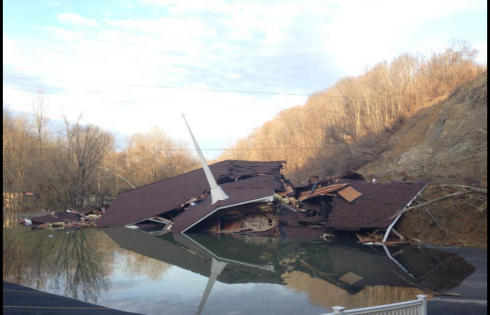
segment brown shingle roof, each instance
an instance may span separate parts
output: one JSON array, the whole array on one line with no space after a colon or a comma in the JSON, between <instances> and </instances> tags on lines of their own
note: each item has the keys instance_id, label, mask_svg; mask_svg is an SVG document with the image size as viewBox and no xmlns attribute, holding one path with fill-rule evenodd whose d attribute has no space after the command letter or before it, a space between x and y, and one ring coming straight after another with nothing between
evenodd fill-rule
<instances>
[{"instance_id":1,"label":"brown shingle roof","mask_svg":"<svg viewBox=\"0 0 490 315\"><path fill-rule=\"evenodd\" d=\"M57 218L61 221L68 221L77 222L81 219L81 215L79 213L71 212L66 212L58 211L60 212L55 212L54 215Z\"/></svg>"},{"instance_id":2,"label":"brown shingle roof","mask_svg":"<svg viewBox=\"0 0 490 315\"><path fill-rule=\"evenodd\" d=\"M324 233L325 235L325 230L322 228L308 228L303 226L301 227L297 227L283 226L283 231L286 233L286 237L299 239L303 238L314 239L319 239Z\"/></svg>"},{"instance_id":3,"label":"brown shingle roof","mask_svg":"<svg viewBox=\"0 0 490 315\"><path fill-rule=\"evenodd\" d=\"M102 217L96 222L98 226L119 226L134 223L143 219L167 212L172 210L196 196L209 189L209 186L202 168L196 170L134 189L121 194ZM279 190L284 189L283 185L280 180L281 176L280 171L284 162L280 161L270 162L239 161L235 160L227 160L211 165L210 167L218 183L233 180L239 178L244 175L251 176L261 174L273 179L275 187Z\"/></svg>"},{"instance_id":4,"label":"brown shingle roof","mask_svg":"<svg viewBox=\"0 0 490 315\"><path fill-rule=\"evenodd\" d=\"M210 196L207 196L205 200L196 207L191 207L175 219L172 229L173 232L180 232L184 230L207 215L211 213L218 208L225 207L262 198L268 197L274 195L274 188L276 184L273 179L264 176L260 176L220 185L227 194L229 198L219 201L212 205Z\"/></svg>"},{"instance_id":5,"label":"brown shingle roof","mask_svg":"<svg viewBox=\"0 0 490 315\"><path fill-rule=\"evenodd\" d=\"M60 222L61 220L51 216L37 216L39 217L34 217L29 219L35 224L53 223Z\"/></svg>"},{"instance_id":6,"label":"brown shingle roof","mask_svg":"<svg viewBox=\"0 0 490 315\"><path fill-rule=\"evenodd\" d=\"M357 230L363 228L372 228L385 229L395 220L390 218L398 211L403 209L417 194L423 190L426 185L426 182L397 182L378 184L361 181L341 179L335 183L347 183L363 194L351 204L339 196L334 198L334 205L327 219L326 226L332 228L339 230Z\"/></svg>"}]
</instances>

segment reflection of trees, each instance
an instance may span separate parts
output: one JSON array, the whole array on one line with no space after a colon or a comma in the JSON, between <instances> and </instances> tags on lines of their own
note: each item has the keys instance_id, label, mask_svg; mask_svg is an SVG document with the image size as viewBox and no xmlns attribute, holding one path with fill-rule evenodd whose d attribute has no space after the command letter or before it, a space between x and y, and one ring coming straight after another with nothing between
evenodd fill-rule
<instances>
[{"instance_id":1,"label":"reflection of trees","mask_svg":"<svg viewBox=\"0 0 490 315\"><path fill-rule=\"evenodd\" d=\"M106 236L98 231L90 229L67 232L62 230L58 233L51 231L38 231L34 232L26 229L11 229L3 232L3 279L36 288L41 290L50 289L63 295L85 300L94 299L109 288L109 282L108 277L111 272L114 259L113 250L109 250L111 245ZM50 234L55 236L49 238Z\"/></svg>"},{"instance_id":2,"label":"reflection of trees","mask_svg":"<svg viewBox=\"0 0 490 315\"><path fill-rule=\"evenodd\" d=\"M22 238L18 235L21 231L18 229L11 229L7 230L3 229L3 279L6 280L10 279L11 281L19 283L21 281L24 267L24 265L26 262L23 255L23 251Z\"/></svg>"},{"instance_id":3,"label":"reflection of trees","mask_svg":"<svg viewBox=\"0 0 490 315\"><path fill-rule=\"evenodd\" d=\"M374 286L366 286L359 292L355 294L351 294L341 288L334 285L320 278L313 278L308 274L298 271L294 271L290 273L286 273L282 276L287 286L298 292L305 292L313 304L325 307L330 307L334 305L341 305L348 308L353 308L386 304L401 302L415 299L417 294L428 294L419 289L412 287Z\"/></svg>"},{"instance_id":4,"label":"reflection of trees","mask_svg":"<svg viewBox=\"0 0 490 315\"><path fill-rule=\"evenodd\" d=\"M124 262L123 267L126 276L131 277L136 276L145 275L152 280L160 280L166 275L168 271L172 266L168 263L151 258L122 248L118 248L117 250Z\"/></svg>"},{"instance_id":5,"label":"reflection of trees","mask_svg":"<svg viewBox=\"0 0 490 315\"><path fill-rule=\"evenodd\" d=\"M91 238L87 230L83 230L76 233L61 234L64 236L59 238L59 251L52 262L51 268L54 272L52 280L56 289L64 285L64 294L79 298L83 297L84 300L93 299L99 295L102 290L107 291L109 284L104 264L105 253L99 250L95 239ZM32 254L37 257L36 250ZM44 255L41 251L39 254Z\"/></svg>"},{"instance_id":6,"label":"reflection of trees","mask_svg":"<svg viewBox=\"0 0 490 315\"><path fill-rule=\"evenodd\" d=\"M49 291L87 301L93 300L109 289L110 285L109 278L116 268L121 268L128 277L144 275L153 280L161 280L172 265L118 247L115 242L102 231L94 229L83 229L74 231L60 230L56 231L44 230L34 231L30 229L16 227L11 229L3 229L3 279L45 291Z\"/></svg>"},{"instance_id":7,"label":"reflection of trees","mask_svg":"<svg viewBox=\"0 0 490 315\"><path fill-rule=\"evenodd\" d=\"M19 212L14 211L12 208L8 209L3 208L3 229L10 228L11 228L16 224L19 222L18 213Z\"/></svg>"}]
</instances>

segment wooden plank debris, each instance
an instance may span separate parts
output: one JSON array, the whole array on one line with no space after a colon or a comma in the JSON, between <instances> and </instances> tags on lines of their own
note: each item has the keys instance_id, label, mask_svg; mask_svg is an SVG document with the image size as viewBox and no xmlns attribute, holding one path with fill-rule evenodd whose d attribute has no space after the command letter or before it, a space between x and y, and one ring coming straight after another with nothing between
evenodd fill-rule
<instances>
[{"instance_id":1,"label":"wooden plank debris","mask_svg":"<svg viewBox=\"0 0 490 315\"><path fill-rule=\"evenodd\" d=\"M221 234L228 234L248 231L259 232L267 231L275 227L278 223L278 219L274 217L270 217L262 215L256 214L251 215L243 216L234 220L230 220L222 223L221 220L217 220L215 224L205 231Z\"/></svg>"},{"instance_id":2,"label":"wooden plank debris","mask_svg":"<svg viewBox=\"0 0 490 315\"><path fill-rule=\"evenodd\" d=\"M309 191L301 193L301 194L298 198L299 201L303 201L309 199L313 197L325 195L329 193L335 192L340 190L340 189L344 188L349 185L347 184L335 184L324 187L318 188L312 193L309 192Z\"/></svg>"},{"instance_id":3,"label":"wooden plank debris","mask_svg":"<svg viewBox=\"0 0 490 315\"><path fill-rule=\"evenodd\" d=\"M350 186L348 186L343 189L337 192L339 195L347 201L351 203L361 196L362 196L362 193L361 193Z\"/></svg>"}]
</instances>

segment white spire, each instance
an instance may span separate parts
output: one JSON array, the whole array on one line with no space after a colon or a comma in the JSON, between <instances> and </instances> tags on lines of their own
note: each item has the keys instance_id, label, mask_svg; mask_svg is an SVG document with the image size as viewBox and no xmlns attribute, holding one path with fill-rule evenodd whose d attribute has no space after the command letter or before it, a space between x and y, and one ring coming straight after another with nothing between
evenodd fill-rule
<instances>
[{"instance_id":1,"label":"white spire","mask_svg":"<svg viewBox=\"0 0 490 315\"><path fill-rule=\"evenodd\" d=\"M197 142L194 137L192 132L185 118L185 114L181 114L187 126L194 144L200 160L208 182L210 186L211 191L212 204L213 204L220 200L224 200L228 198L226 194L218 184L217 184L215 179L201 151Z\"/></svg>"}]
</instances>

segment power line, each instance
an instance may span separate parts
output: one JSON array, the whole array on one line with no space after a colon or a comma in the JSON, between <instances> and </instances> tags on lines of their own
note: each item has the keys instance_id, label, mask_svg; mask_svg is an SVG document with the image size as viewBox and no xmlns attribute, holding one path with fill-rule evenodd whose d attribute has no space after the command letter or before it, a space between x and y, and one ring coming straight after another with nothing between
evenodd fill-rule
<instances>
[{"instance_id":1,"label":"power line","mask_svg":"<svg viewBox=\"0 0 490 315\"><path fill-rule=\"evenodd\" d=\"M249 148L241 149L225 148L221 149L215 148L205 148L199 150L206 151L244 151L267 150L314 150L325 149L321 147L303 147L269 148L265 148ZM19 150L34 151L45 150L70 150L67 148L38 148L34 149L22 148L13 148L5 147L12 151ZM370 146L348 146L344 147L340 145L330 145L329 147L333 147L337 146L343 149L370 149L374 147ZM197 149L191 148L184 148L180 149L165 149L162 151L194 151ZM390 148L410 148L415 146L413 145L392 145L386 147ZM459 144L436 144L430 146L432 147L454 147Z\"/></svg>"},{"instance_id":2,"label":"power line","mask_svg":"<svg viewBox=\"0 0 490 315\"><path fill-rule=\"evenodd\" d=\"M345 111L333 110L319 110L299 108L293 108L274 106L265 106L244 104L240 104L234 103L235 104L217 102L199 101L201 103L216 105L238 106L245 107L263 108L282 109L286 110L307 111L311 112L334 113L341 113ZM166 98L146 96L141 96L129 95L117 93L113 93L99 92L101 93L119 95L123 96L138 97L148 97L163 100L167 100L182 101L174 98ZM273 120L287 121L304 122L318 122L318 120L287 119L274 117ZM78 97L75 95L70 95L59 93L50 92L42 91L43 94L57 95L67 97ZM14 90L30 92L38 92L34 90L17 88L5 86L3 88ZM134 102L118 100L104 100L110 102L116 102L134 104L143 104L140 102ZM78 90L73 91L91 92L92 91ZM191 103L195 101L189 100L184 100ZM21 85L24 86L28 86L33 87L32 85ZM63 89L65 88L53 88L56 89ZM64 89L66 90L71 90L73 89Z\"/></svg>"},{"instance_id":3,"label":"power line","mask_svg":"<svg viewBox=\"0 0 490 315\"><path fill-rule=\"evenodd\" d=\"M295 96L313 96L309 94L291 93L276 92L258 91L236 90L214 89L199 88L179 87L175 86L153 85L134 84L128 83L121 83L107 82L93 81L79 80L57 79L47 79L32 77L23 77L7 76L3 76L4 79L13 79L36 80L54 81L65 82L83 83L96 84L113 85L120 86L127 86L149 88L171 89L184 90L204 91L215 92L233 93L256 94L276 95Z\"/></svg>"},{"instance_id":4,"label":"power line","mask_svg":"<svg viewBox=\"0 0 490 315\"><path fill-rule=\"evenodd\" d=\"M287 108L280 107L262 106L255 105L233 104L226 104L226 105L237 106L249 107L264 108L270 108L285 109L294 110L315 111L319 111L321 110L309 110L305 109ZM274 117L270 120L290 121L301 122L318 122L318 120L312 120L290 119L286 119ZM68 97L76 97L78 96L58 93L48 92L42 92L45 94L50 94ZM116 100L106 100L104 101L117 102L135 104L143 104L140 102L135 102ZM35 92L37 91L31 90L14 88L10 87L4 87L4 88L12 90L24 91L29 92ZM205 103L214 104L225 105L224 103L204 102ZM323 112L341 112L339 111L321 111ZM175 99L168 99L171 100L177 100ZM167 98L164 99L167 100Z\"/></svg>"},{"instance_id":5,"label":"power line","mask_svg":"<svg viewBox=\"0 0 490 315\"><path fill-rule=\"evenodd\" d=\"M4 84L3 88L5 89L14 90L20 91L31 92L35 93L38 92L37 90L27 89L18 88L6 86ZM42 94L55 95L63 96L68 97L77 97L79 96L73 95L71 95L60 93L51 92L43 91ZM136 102L117 100L109 100L107 99L103 101L115 102L126 103L137 104L141 104L140 102Z\"/></svg>"},{"instance_id":6,"label":"power line","mask_svg":"<svg viewBox=\"0 0 490 315\"><path fill-rule=\"evenodd\" d=\"M239 106L246 107L267 108L277 108L284 109L299 110L303 110L305 109L300 109L290 108L259 106L253 105L233 104L233 105ZM286 119L274 117L270 119L273 120L287 121L304 122L319 122L316 120L310 120L290 119ZM78 97L74 95L69 95L58 93L46 92L42 92L45 94L50 94L68 97ZM134 104L143 104L140 102L134 102L115 100L104 100L107 101L114 102L118 102ZM5 87L3 88L14 90L24 91L31 92L35 92L37 91L30 90L13 88L9 87ZM340 112L338 111L324 111L327 112ZM204 102L207 103L212 104L216 104L216 103L208 102ZM217 104L221 105L225 105L223 103L217 103ZM232 104L227 104L228 105L232 105ZM311 111L309 110L305 110L306 111Z\"/></svg>"},{"instance_id":7,"label":"power line","mask_svg":"<svg viewBox=\"0 0 490 315\"><path fill-rule=\"evenodd\" d=\"M311 111L309 112L341 112L339 111L325 110L321 110L298 108L292 108L276 106L265 106L245 104L213 102L205 101L185 100L183 101L190 102L197 102L201 103L217 105L238 106L246 107L263 108L268 108L286 110ZM87 93L93 93L113 95L123 96L130 97L140 97L164 100L182 101L182 99L168 98L159 97L143 95L130 95L126 94L96 91L75 89L71 89L51 87L46 87L48 88L65 90L82 92ZM70 97L78 97L74 95L69 95L60 93L48 92L43 91L44 94L50 94L63 96ZM38 91L4 86L4 88L14 90L24 91L31 92L36 92ZM109 101L137 104L142 104L139 102L134 102L115 100L106 100ZM9 84L14 85L32 87L38 87L33 85Z\"/></svg>"},{"instance_id":8,"label":"power line","mask_svg":"<svg viewBox=\"0 0 490 315\"><path fill-rule=\"evenodd\" d=\"M101 82L99 81L78 80L60 79L49 79L34 77L3 76L4 79L13 79L36 80L54 81L65 82L84 83L95 84L99 84L121 86L127 86L147 88L173 89L180 90L206 91L213 92L235 93L252 94L278 95L289 96L298 96L317 97L328 98L333 99L342 98L345 96L339 95L328 95L308 94L294 93L274 92L260 91L238 90L214 89L199 88L179 87L175 86L153 85L134 84L128 83ZM357 96L356 98L368 98L365 96ZM386 96L381 98L387 98Z\"/></svg>"}]
</instances>

